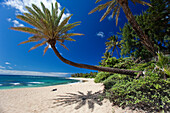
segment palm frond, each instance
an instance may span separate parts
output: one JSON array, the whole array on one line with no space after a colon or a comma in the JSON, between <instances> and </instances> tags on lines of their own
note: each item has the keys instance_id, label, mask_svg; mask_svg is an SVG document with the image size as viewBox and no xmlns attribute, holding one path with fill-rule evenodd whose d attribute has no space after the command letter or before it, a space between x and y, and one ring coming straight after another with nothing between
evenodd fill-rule
<instances>
[{"instance_id":1,"label":"palm frond","mask_svg":"<svg viewBox=\"0 0 170 113\"><path fill-rule=\"evenodd\" d=\"M39 17L43 17L45 20L45 15L44 14L36 5L32 4L32 6L39 16Z\"/></svg>"},{"instance_id":2,"label":"palm frond","mask_svg":"<svg viewBox=\"0 0 170 113\"><path fill-rule=\"evenodd\" d=\"M39 40L27 40L25 41L24 41L18 44L19 45L31 42L35 42Z\"/></svg>"},{"instance_id":3,"label":"palm frond","mask_svg":"<svg viewBox=\"0 0 170 113\"><path fill-rule=\"evenodd\" d=\"M28 13L24 13L25 16L21 15L17 15L16 17L21 20L22 20L31 25L37 28L42 29L43 29L42 25L31 15Z\"/></svg>"},{"instance_id":4,"label":"palm frond","mask_svg":"<svg viewBox=\"0 0 170 113\"><path fill-rule=\"evenodd\" d=\"M36 18L40 19L40 16L33 10L31 10L33 9L27 6L25 8Z\"/></svg>"},{"instance_id":5,"label":"palm frond","mask_svg":"<svg viewBox=\"0 0 170 113\"><path fill-rule=\"evenodd\" d=\"M70 50L62 43L58 43L65 48L65 49Z\"/></svg>"},{"instance_id":6,"label":"palm frond","mask_svg":"<svg viewBox=\"0 0 170 113\"><path fill-rule=\"evenodd\" d=\"M55 21L55 25L57 28L59 24L63 14L64 14L64 12L65 8L63 8L58 17Z\"/></svg>"},{"instance_id":7,"label":"palm frond","mask_svg":"<svg viewBox=\"0 0 170 113\"><path fill-rule=\"evenodd\" d=\"M139 0L131 0L135 5L135 1L136 2L143 5L147 5L152 7L152 5L146 2Z\"/></svg>"},{"instance_id":8,"label":"palm frond","mask_svg":"<svg viewBox=\"0 0 170 113\"><path fill-rule=\"evenodd\" d=\"M65 40L72 41L77 41L69 37L68 37L66 38L65 39Z\"/></svg>"},{"instance_id":9,"label":"palm frond","mask_svg":"<svg viewBox=\"0 0 170 113\"><path fill-rule=\"evenodd\" d=\"M57 30L57 32L61 30L61 28L65 26L68 22L72 15L70 15L70 16L64 19L58 27Z\"/></svg>"},{"instance_id":10,"label":"palm frond","mask_svg":"<svg viewBox=\"0 0 170 113\"><path fill-rule=\"evenodd\" d=\"M28 52L29 52L34 49L36 49L36 48L45 44L46 44L47 41L45 41L32 47Z\"/></svg>"},{"instance_id":11,"label":"palm frond","mask_svg":"<svg viewBox=\"0 0 170 113\"><path fill-rule=\"evenodd\" d=\"M106 11L102 17L101 16L100 22L111 12L112 8L116 5L115 2L112 2L110 5L110 7L109 5Z\"/></svg>"},{"instance_id":12,"label":"palm frond","mask_svg":"<svg viewBox=\"0 0 170 113\"><path fill-rule=\"evenodd\" d=\"M97 3L103 0L96 0L95 4L96 3Z\"/></svg>"},{"instance_id":13,"label":"palm frond","mask_svg":"<svg viewBox=\"0 0 170 113\"><path fill-rule=\"evenodd\" d=\"M43 57L47 51L49 47L49 45L47 45L44 50L44 52Z\"/></svg>"},{"instance_id":14,"label":"palm frond","mask_svg":"<svg viewBox=\"0 0 170 113\"><path fill-rule=\"evenodd\" d=\"M11 27L10 29L18 31L20 31L28 33L37 35L41 35L41 32L39 30L27 27Z\"/></svg>"},{"instance_id":15,"label":"palm frond","mask_svg":"<svg viewBox=\"0 0 170 113\"><path fill-rule=\"evenodd\" d=\"M62 28L59 32L61 34L66 32L70 30L79 25L80 25L81 22L79 21L80 22L76 22L69 24L68 24Z\"/></svg>"},{"instance_id":16,"label":"palm frond","mask_svg":"<svg viewBox=\"0 0 170 113\"><path fill-rule=\"evenodd\" d=\"M117 9L116 20L116 27L118 23L118 19L120 11L120 6L118 10Z\"/></svg>"},{"instance_id":17,"label":"palm frond","mask_svg":"<svg viewBox=\"0 0 170 113\"><path fill-rule=\"evenodd\" d=\"M91 14L97 11L97 10L100 11L106 8L112 1L109 1L104 4L99 5L89 12L88 14Z\"/></svg>"},{"instance_id":18,"label":"palm frond","mask_svg":"<svg viewBox=\"0 0 170 113\"><path fill-rule=\"evenodd\" d=\"M43 10L43 11L45 15L45 10L46 8L42 2L41 1L41 6Z\"/></svg>"},{"instance_id":19,"label":"palm frond","mask_svg":"<svg viewBox=\"0 0 170 113\"><path fill-rule=\"evenodd\" d=\"M85 34L77 33L69 33L66 35L70 37L71 36L80 36Z\"/></svg>"}]
</instances>

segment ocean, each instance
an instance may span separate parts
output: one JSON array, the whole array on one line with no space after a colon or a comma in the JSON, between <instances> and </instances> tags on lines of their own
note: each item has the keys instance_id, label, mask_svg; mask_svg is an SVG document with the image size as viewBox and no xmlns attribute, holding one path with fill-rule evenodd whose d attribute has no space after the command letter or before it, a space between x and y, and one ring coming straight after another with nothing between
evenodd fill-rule
<instances>
[{"instance_id":1,"label":"ocean","mask_svg":"<svg viewBox=\"0 0 170 113\"><path fill-rule=\"evenodd\" d=\"M24 75L0 75L0 89L6 89L21 88L36 87L52 86L53 85L66 84L71 83L78 82L78 80L63 78L65 77L54 77L44 76L40 76Z\"/></svg>"}]
</instances>

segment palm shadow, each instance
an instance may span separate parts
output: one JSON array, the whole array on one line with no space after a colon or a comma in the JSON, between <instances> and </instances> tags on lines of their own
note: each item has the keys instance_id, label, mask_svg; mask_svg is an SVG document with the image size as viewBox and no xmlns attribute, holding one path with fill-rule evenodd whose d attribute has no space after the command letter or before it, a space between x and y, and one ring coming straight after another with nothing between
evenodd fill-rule
<instances>
[{"instance_id":1,"label":"palm shadow","mask_svg":"<svg viewBox=\"0 0 170 113\"><path fill-rule=\"evenodd\" d=\"M78 91L78 94L70 93L65 93L68 95L56 95L59 97L56 99L52 99L56 101L52 103L56 105L56 106L60 106L62 105L67 106L73 104L77 104L75 108L76 110L87 104L88 104L88 108L92 110L93 112L95 104L97 104L101 106L102 104L103 106L102 99L102 98L104 94L103 95L102 91L97 91L99 92L92 93L92 91L88 91L87 94L81 93L83 92Z\"/></svg>"}]
</instances>

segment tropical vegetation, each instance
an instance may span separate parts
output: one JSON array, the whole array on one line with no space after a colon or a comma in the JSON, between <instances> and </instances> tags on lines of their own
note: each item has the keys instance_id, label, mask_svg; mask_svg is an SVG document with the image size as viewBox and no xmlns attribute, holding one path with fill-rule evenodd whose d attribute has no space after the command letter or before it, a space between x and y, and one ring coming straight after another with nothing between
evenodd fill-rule
<instances>
[{"instance_id":1,"label":"tropical vegetation","mask_svg":"<svg viewBox=\"0 0 170 113\"><path fill-rule=\"evenodd\" d=\"M156 53L158 50L156 46L155 47L153 41L151 41L151 38L143 31L141 27L137 22L134 15L132 13L129 7L129 1L127 0L113 0L109 1L105 2L107 3L101 4L96 7L91 11L90 10L89 14L93 13L97 11L100 11L106 8L107 8L106 12L104 14L101 18L100 21L101 21L112 11L113 11L112 14L112 18L116 15L116 26L118 22L119 12L120 14L120 9L122 8L124 13L125 13L127 19L130 24L137 35L140 39L140 43L142 43L147 50L154 56L156 56ZM144 5L153 6L148 3L142 0L131 0L134 4L138 3ZM96 3L103 1L104 0L96 0Z\"/></svg>"},{"instance_id":2,"label":"tropical vegetation","mask_svg":"<svg viewBox=\"0 0 170 113\"><path fill-rule=\"evenodd\" d=\"M168 0L151 0L151 3L152 7L150 7L144 12L140 15L136 15L136 20L139 24L144 32L149 36L154 43L154 44L158 49L158 50L163 52L167 55L170 49L169 42L170 38L168 32L169 34L169 29L168 25L169 19L169 14L168 12L169 10L167 6L168 4ZM126 23L122 29L120 29L121 32L117 34L121 35L121 55L126 56L130 56L130 55L138 58L139 57L143 58L141 59L151 58L152 56L152 54L140 43L140 39L129 23Z\"/></svg>"}]
</instances>

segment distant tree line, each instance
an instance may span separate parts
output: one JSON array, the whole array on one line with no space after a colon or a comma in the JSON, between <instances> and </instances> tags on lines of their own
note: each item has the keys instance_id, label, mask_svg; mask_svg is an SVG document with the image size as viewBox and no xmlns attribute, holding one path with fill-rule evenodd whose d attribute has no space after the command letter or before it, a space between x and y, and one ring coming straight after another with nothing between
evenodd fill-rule
<instances>
[{"instance_id":1,"label":"distant tree line","mask_svg":"<svg viewBox=\"0 0 170 113\"><path fill-rule=\"evenodd\" d=\"M89 73L79 73L71 74L71 77L76 77L89 78L95 78L97 74L97 72L91 72Z\"/></svg>"}]
</instances>

